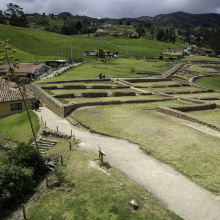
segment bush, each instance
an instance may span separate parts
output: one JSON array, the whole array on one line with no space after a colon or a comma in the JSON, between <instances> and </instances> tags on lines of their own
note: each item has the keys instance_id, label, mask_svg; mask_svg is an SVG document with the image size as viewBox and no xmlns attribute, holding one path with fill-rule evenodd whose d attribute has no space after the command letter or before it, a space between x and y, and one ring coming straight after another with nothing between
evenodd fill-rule
<instances>
[{"instance_id":1,"label":"bush","mask_svg":"<svg viewBox=\"0 0 220 220\"><path fill-rule=\"evenodd\" d=\"M23 143L18 143L16 148L12 151L8 153L9 155L9 162L14 165L23 167L28 168L33 168L34 172L34 175L44 174L46 172L46 168L45 161L43 157L40 153L33 145L24 143L22 142Z\"/></svg>"},{"instance_id":2,"label":"bush","mask_svg":"<svg viewBox=\"0 0 220 220\"><path fill-rule=\"evenodd\" d=\"M31 191L32 190L33 182L33 169L23 168L18 166L12 165L1 165L0 168L0 192L1 198L16 198L21 196Z\"/></svg>"}]
</instances>

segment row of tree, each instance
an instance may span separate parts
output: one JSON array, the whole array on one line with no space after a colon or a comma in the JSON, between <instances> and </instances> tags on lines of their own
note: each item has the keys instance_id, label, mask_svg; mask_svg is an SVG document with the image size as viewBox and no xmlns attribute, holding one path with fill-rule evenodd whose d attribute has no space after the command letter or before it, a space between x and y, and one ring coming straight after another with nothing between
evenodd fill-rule
<instances>
[{"instance_id":1,"label":"row of tree","mask_svg":"<svg viewBox=\"0 0 220 220\"><path fill-rule=\"evenodd\" d=\"M13 26L26 27L28 27L29 22L26 16L23 11L23 10L24 9L19 6L12 3L8 3L10 4L7 4L7 8L5 12L0 11L0 23L3 24L7 24L7 21L9 21L9 24Z\"/></svg>"}]
</instances>

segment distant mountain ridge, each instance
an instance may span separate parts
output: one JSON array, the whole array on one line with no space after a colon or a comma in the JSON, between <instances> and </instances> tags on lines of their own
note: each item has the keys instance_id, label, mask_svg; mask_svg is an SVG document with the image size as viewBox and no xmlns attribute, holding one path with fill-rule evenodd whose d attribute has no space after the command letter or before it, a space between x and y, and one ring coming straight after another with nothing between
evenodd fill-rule
<instances>
[{"instance_id":1,"label":"distant mountain ridge","mask_svg":"<svg viewBox=\"0 0 220 220\"><path fill-rule=\"evenodd\" d=\"M220 14L211 13L207 14L192 14L183 12L179 11L181 12L177 12L168 14L164 14L158 15L154 17L144 16L137 18L137 20L148 22L151 22L153 25L158 26L167 26L171 27L172 26L178 28L193 28L198 26L209 27L216 26L220 26Z\"/></svg>"}]
</instances>

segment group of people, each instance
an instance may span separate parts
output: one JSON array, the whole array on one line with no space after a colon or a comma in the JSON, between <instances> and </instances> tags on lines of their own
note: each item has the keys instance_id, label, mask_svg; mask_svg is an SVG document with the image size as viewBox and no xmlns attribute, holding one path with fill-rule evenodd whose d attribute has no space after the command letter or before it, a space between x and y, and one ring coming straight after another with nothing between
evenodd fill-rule
<instances>
[{"instance_id":1,"label":"group of people","mask_svg":"<svg viewBox=\"0 0 220 220\"><path fill-rule=\"evenodd\" d=\"M106 78L105 74L103 73L104 74L100 73L99 75L99 79Z\"/></svg>"},{"instance_id":2,"label":"group of people","mask_svg":"<svg viewBox=\"0 0 220 220\"><path fill-rule=\"evenodd\" d=\"M39 109L40 101L39 100L35 100L33 106L35 111L37 111Z\"/></svg>"}]
</instances>

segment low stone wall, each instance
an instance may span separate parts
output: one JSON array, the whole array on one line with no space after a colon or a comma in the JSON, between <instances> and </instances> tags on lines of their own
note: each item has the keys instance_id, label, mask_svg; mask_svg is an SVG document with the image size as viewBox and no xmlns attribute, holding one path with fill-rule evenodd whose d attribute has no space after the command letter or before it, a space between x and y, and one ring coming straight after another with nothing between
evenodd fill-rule
<instances>
[{"instance_id":1,"label":"low stone wall","mask_svg":"<svg viewBox=\"0 0 220 220\"><path fill-rule=\"evenodd\" d=\"M203 93L207 93L214 92L214 90L206 90L208 89L204 90L192 91L184 91L170 92L166 92L166 94L190 94Z\"/></svg>"},{"instance_id":2,"label":"low stone wall","mask_svg":"<svg viewBox=\"0 0 220 220\"><path fill-rule=\"evenodd\" d=\"M63 117L65 116L64 109L64 107L62 103L44 91L39 85L32 83L29 86L29 88L39 99L41 101L51 110L57 114L58 116Z\"/></svg>"},{"instance_id":3,"label":"low stone wall","mask_svg":"<svg viewBox=\"0 0 220 220\"><path fill-rule=\"evenodd\" d=\"M123 80L131 83L147 82L153 82L168 81L172 81L172 79L170 78L166 78L154 79L150 79L144 78L146 79L140 78L134 78L136 79L132 78L133 79L125 79Z\"/></svg>"},{"instance_id":4,"label":"low stone wall","mask_svg":"<svg viewBox=\"0 0 220 220\"><path fill-rule=\"evenodd\" d=\"M53 95L54 98L75 98L75 97L74 93L64 93L66 94L61 94Z\"/></svg>"},{"instance_id":5,"label":"low stone wall","mask_svg":"<svg viewBox=\"0 0 220 220\"><path fill-rule=\"evenodd\" d=\"M43 86L40 88L45 89L58 89L58 87L56 86Z\"/></svg>"},{"instance_id":6,"label":"low stone wall","mask_svg":"<svg viewBox=\"0 0 220 220\"><path fill-rule=\"evenodd\" d=\"M90 87L93 89L112 89L112 86L108 85L94 85Z\"/></svg>"},{"instance_id":7,"label":"low stone wall","mask_svg":"<svg viewBox=\"0 0 220 220\"><path fill-rule=\"evenodd\" d=\"M54 84L63 83L67 83L82 82L86 82L84 83L89 82L98 82L102 81L100 82L105 81L111 81L111 79L89 79L85 80L72 80L64 81L60 81L46 82L40 84Z\"/></svg>"},{"instance_id":8,"label":"low stone wall","mask_svg":"<svg viewBox=\"0 0 220 220\"><path fill-rule=\"evenodd\" d=\"M117 97L122 96L136 96L136 93L134 92L129 92L123 91L125 92L121 91L115 91L117 92L113 92L112 95L113 96Z\"/></svg>"},{"instance_id":9,"label":"low stone wall","mask_svg":"<svg viewBox=\"0 0 220 220\"><path fill-rule=\"evenodd\" d=\"M86 89L86 86L84 85L63 85L63 89Z\"/></svg>"},{"instance_id":10,"label":"low stone wall","mask_svg":"<svg viewBox=\"0 0 220 220\"><path fill-rule=\"evenodd\" d=\"M99 97L108 97L108 93L106 92L85 92L81 93L81 96L84 97L88 97L92 98Z\"/></svg>"},{"instance_id":11,"label":"low stone wall","mask_svg":"<svg viewBox=\"0 0 220 220\"><path fill-rule=\"evenodd\" d=\"M206 121L201 119L194 116L192 116L186 113L184 113L180 111L176 110L172 108L166 107L157 107L157 111L160 112L161 112L168 115L173 116L177 118L183 119L189 121L203 125L204 125L218 131L220 131L220 126L218 124L212 123Z\"/></svg>"},{"instance_id":12,"label":"low stone wall","mask_svg":"<svg viewBox=\"0 0 220 220\"><path fill-rule=\"evenodd\" d=\"M189 106L185 106L171 107L171 108L182 112L195 111L206 110L211 109L215 109L217 107L215 103L212 103L210 104L194 105Z\"/></svg>"},{"instance_id":13,"label":"low stone wall","mask_svg":"<svg viewBox=\"0 0 220 220\"><path fill-rule=\"evenodd\" d=\"M110 105L119 105L123 104L140 103L144 103L157 102L161 102L166 101L177 100L174 98L165 98L163 99L157 99L145 100L147 99L139 100L130 100L122 101L118 100L100 101L87 102L75 103L70 103L64 106L64 112L65 116L69 114L73 111L81 107L90 106Z\"/></svg>"}]
</instances>

